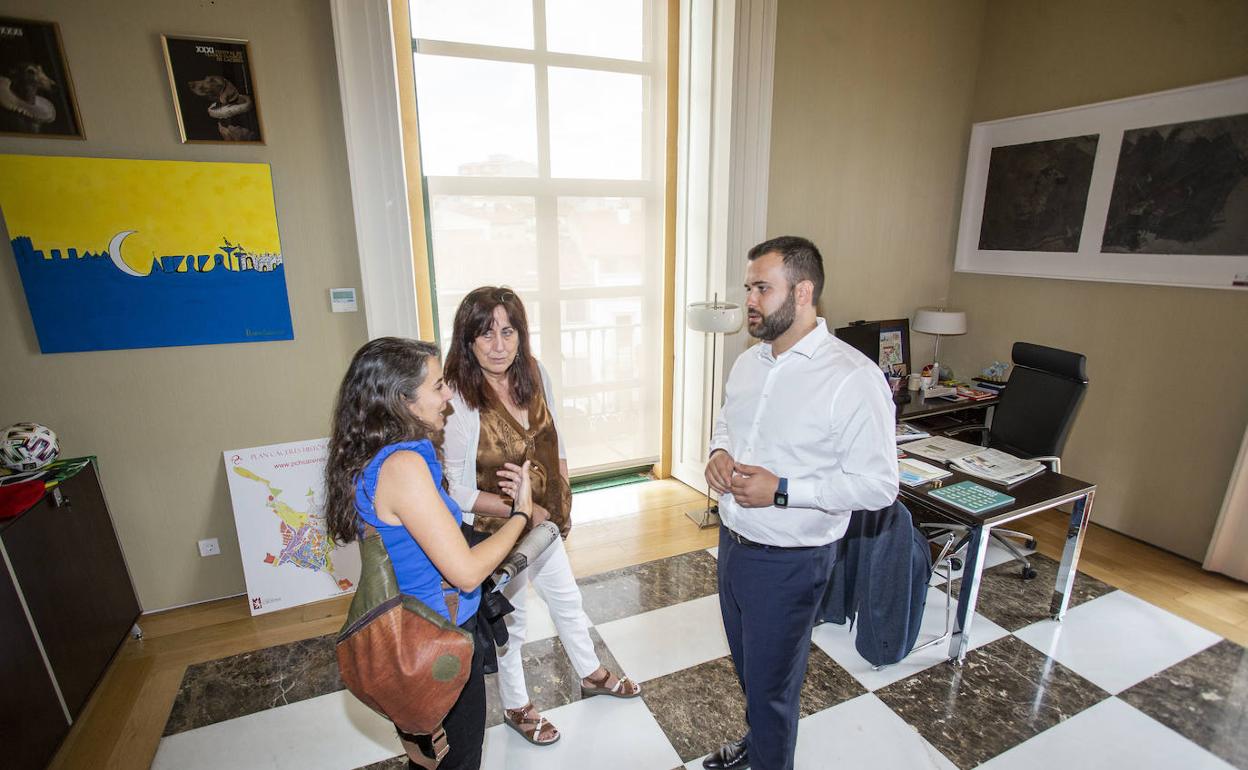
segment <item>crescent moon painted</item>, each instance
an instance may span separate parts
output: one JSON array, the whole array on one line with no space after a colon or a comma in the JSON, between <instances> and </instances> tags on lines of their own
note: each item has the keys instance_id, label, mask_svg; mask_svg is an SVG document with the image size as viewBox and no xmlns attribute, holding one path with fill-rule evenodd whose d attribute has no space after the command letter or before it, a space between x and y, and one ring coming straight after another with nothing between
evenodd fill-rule
<instances>
[{"instance_id":1,"label":"crescent moon painted","mask_svg":"<svg viewBox=\"0 0 1248 770\"><path fill-rule=\"evenodd\" d=\"M121 250L122 244L126 238L136 232L132 230L118 232L112 239L109 244L108 253L115 267L126 274L137 277L145 277L144 274L138 272L131 268L124 260L121 255Z\"/></svg>"}]
</instances>

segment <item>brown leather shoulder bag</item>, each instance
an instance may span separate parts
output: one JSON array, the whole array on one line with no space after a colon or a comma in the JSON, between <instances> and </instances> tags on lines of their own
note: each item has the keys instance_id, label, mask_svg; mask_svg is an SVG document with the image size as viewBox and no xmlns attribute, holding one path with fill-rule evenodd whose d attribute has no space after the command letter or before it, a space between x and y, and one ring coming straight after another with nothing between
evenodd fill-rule
<instances>
[{"instance_id":1,"label":"brown leather shoulder bag","mask_svg":"<svg viewBox=\"0 0 1248 770\"><path fill-rule=\"evenodd\" d=\"M469 676L473 652L473 636L413 596L401 594L392 564L381 537L373 527L367 526L360 542L362 569L358 587L335 645L342 680L351 694L394 723L409 757L421 767L435 769L450 748L441 723L458 698ZM457 601L449 603L454 618Z\"/></svg>"}]
</instances>

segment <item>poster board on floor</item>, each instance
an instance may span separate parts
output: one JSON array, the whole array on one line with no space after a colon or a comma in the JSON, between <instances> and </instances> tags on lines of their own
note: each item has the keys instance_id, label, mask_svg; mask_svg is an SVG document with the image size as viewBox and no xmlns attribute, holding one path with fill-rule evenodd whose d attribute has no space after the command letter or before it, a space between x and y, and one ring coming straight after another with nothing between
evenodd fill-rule
<instances>
[{"instance_id":1,"label":"poster board on floor","mask_svg":"<svg viewBox=\"0 0 1248 770\"><path fill-rule=\"evenodd\" d=\"M323 476L328 450L328 439L316 439L227 451L223 452L251 613L257 615L355 592L361 569L358 542L339 547L327 533L323 509L325 496Z\"/></svg>"}]
</instances>

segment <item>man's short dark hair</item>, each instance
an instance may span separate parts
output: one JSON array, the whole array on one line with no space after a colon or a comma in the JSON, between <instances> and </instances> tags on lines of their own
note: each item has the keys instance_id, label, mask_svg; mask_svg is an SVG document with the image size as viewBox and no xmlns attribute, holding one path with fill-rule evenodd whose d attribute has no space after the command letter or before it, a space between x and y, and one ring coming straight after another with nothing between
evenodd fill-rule
<instances>
[{"instance_id":1,"label":"man's short dark hair","mask_svg":"<svg viewBox=\"0 0 1248 770\"><path fill-rule=\"evenodd\" d=\"M782 257L786 275L791 287L804 280L810 280L813 285L813 302L818 302L822 293L825 277L821 254L815 245L808 239L796 236L781 236L763 242L750 249L747 258L751 261L772 252L779 253Z\"/></svg>"}]
</instances>

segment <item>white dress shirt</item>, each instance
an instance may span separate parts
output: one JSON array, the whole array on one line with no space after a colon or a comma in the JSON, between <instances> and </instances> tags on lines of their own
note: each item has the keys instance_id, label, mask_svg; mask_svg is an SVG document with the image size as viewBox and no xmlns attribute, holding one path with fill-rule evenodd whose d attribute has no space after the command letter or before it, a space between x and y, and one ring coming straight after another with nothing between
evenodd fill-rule
<instances>
[{"instance_id":1,"label":"white dress shirt","mask_svg":"<svg viewBox=\"0 0 1248 770\"><path fill-rule=\"evenodd\" d=\"M480 434L480 413L465 402L458 392L454 390L451 402L453 413L448 417L444 430L444 471L450 487L449 494L462 508L464 524L472 524L475 520L473 508L480 492L477 486L477 457ZM562 435L558 430L558 416L550 378L543 365L538 362L546 402L558 436L558 454L560 459L566 459L566 449ZM560 469L550 469L553 473L558 473Z\"/></svg>"},{"instance_id":2,"label":"white dress shirt","mask_svg":"<svg viewBox=\"0 0 1248 770\"><path fill-rule=\"evenodd\" d=\"M782 546L810 546L827 544L844 536L852 510L878 510L891 504L899 492L895 437L895 409L889 388L877 364L829 333L824 319L818 318L816 328L776 358L769 343L760 344L739 355L725 386L725 402L717 418L710 450L725 449L737 463L761 466L788 481L789 506L747 508L738 504L730 492L719 497L720 516L725 526L754 542Z\"/></svg>"}]
</instances>

